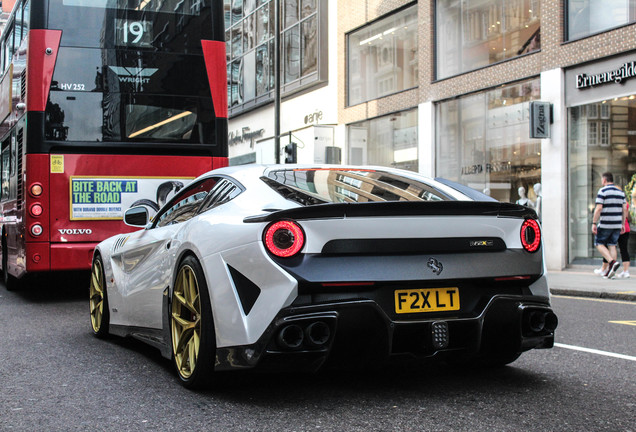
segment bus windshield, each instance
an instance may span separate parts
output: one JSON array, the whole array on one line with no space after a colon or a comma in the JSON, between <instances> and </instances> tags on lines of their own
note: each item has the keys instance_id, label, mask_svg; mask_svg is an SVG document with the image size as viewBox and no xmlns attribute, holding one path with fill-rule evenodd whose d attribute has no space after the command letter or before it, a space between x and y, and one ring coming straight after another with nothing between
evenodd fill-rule
<instances>
[{"instance_id":1,"label":"bus windshield","mask_svg":"<svg viewBox=\"0 0 636 432\"><path fill-rule=\"evenodd\" d=\"M93 142L139 142L209 144L216 141L216 118L210 96L210 86L204 61L201 41L212 39L211 4L196 0L50 0L48 28L64 28L52 82L45 118L45 137L46 141Z\"/></svg>"},{"instance_id":2,"label":"bus windshield","mask_svg":"<svg viewBox=\"0 0 636 432\"><path fill-rule=\"evenodd\" d=\"M201 7L204 3L200 0L185 1L179 0L170 0L166 1L160 0L71 0L63 0L62 3L65 6L70 6L109 9L123 9L150 12L160 12L175 13L195 15L199 15Z\"/></svg>"}]
</instances>

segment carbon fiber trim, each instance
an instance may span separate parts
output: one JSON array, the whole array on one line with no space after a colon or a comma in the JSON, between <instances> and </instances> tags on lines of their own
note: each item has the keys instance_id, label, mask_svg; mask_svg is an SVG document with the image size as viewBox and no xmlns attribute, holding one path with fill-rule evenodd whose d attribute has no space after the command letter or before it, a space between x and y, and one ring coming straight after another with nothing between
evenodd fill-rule
<instances>
[{"instance_id":1,"label":"carbon fiber trim","mask_svg":"<svg viewBox=\"0 0 636 432\"><path fill-rule=\"evenodd\" d=\"M380 253L384 255L421 253L430 254L481 252L495 252L507 250L505 242L501 238L475 236L470 238L423 238L401 239L340 239L328 241L323 247L322 254L376 254Z\"/></svg>"},{"instance_id":2,"label":"carbon fiber trim","mask_svg":"<svg viewBox=\"0 0 636 432\"><path fill-rule=\"evenodd\" d=\"M244 219L244 223L257 223L283 219L292 219L296 220L326 218L380 217L388 216L486 216L524 218L537 219L536 212L528 207L509 203L491 202L457 201L415 202L403 201L396 201L392 202L347 203L337 204L320 204L277 211L267 214L248 217Z\"/></svg>"}]
</instances>

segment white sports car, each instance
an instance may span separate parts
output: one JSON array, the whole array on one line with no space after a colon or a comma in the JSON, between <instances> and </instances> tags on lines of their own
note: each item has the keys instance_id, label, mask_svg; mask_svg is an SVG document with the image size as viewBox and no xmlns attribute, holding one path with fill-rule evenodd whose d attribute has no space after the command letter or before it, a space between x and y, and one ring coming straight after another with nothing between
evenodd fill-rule
<instances>
[{"instance_id":1,"label":"white sports car","mask_svg":"<svg viewBox=\"0 0 636 432\"><path fill-rule=\"evenodd\" d=\"M452 362L512 363L526 349L553 347L557 318L552 310L543 262L540 225L533 209L496 201L472 189L440 179L429 179L411 172L375 167L311 166L284 165L272 166L249 165L209 171L178 192L150 222L147 207L134 207L125 213L125 223L144 228L134 233L114 236L100 243L95 250L90 287L90 319L95 336L133 336L159 348L163 356L172 359L183 385L192 388L210 386L215 372L255 367L315 370L323 366L376 364L395 355L442 358Z\"/></svg>"}]
</instances>

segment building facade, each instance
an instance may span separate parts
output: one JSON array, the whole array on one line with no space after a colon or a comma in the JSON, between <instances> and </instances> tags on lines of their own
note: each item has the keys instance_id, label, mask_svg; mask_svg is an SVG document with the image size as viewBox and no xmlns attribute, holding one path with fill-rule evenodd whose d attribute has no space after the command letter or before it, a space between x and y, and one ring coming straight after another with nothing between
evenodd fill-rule
<instances>
[{"instance_id":1,"label":"building facade","mask_svg":"<svg viewBox=\"0 0 636 432\"><path fill-rule=\"evenodd\" d=\"M542 220L546 261L550 270L599 261L590 228L595 197L604 171L612 171L617 185L631 192L636 162L636 2L611 0L482 0L463 2L452 0L409 1L393 0L365 0L355 1L317 0L326 19L316 63L323 65L323 77L300 87L283 89L281 142L298 142L298 162L326 162L393 166L458 181L503 201L517 202L537 208ZM244 107L230 115L231 155L236 163L273 161L273 107L271 101L254 108ZM530 105L539 101L551 104L550 137L530 138ZM296 17L301 23L304 0L281 0L282 8L302 11ZM314 52L303 48L301 25L300 53ZM290 82L301 80L295 70Z\"/></svg>"},{"instance_id":2,"label":"building facade","mask_svg":"<svg viewBox=\"0 0 636 432\"><path fill-rule=\"evenodd\" d=\"M297 147L297 158L299 163L341 163L345 127L338 123L337 63L338 59L336 24L338 11L335 0L280 0L280 4L281 92L280 123L281 139L280 161L284 161L283 148L293 142ZM274 22L275 0L225 0L227 54L228 60L229 150L230 164L261 163L275 163L275 128Z\"/></svg>"}]
</instances>

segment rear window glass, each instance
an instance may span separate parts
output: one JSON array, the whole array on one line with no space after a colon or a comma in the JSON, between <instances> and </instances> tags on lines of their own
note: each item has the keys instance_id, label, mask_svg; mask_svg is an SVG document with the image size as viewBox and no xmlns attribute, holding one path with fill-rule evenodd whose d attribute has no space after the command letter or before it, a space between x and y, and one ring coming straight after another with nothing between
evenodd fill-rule
<instances>
[{"instance_id":1,"label":"rear window glass","mask_svg":"<svg viewBox=\"0 0 636 432\"><path fill-rule=\"evenodd\" d=\"M333 169L295 169L270 171L264 181L287 199L291 199L304 205L311 205L325 203L353 203L387 201L446 201L452 198L423 182L391 172L377 170L355 169Z\"/></svg>"}]
</instances>

